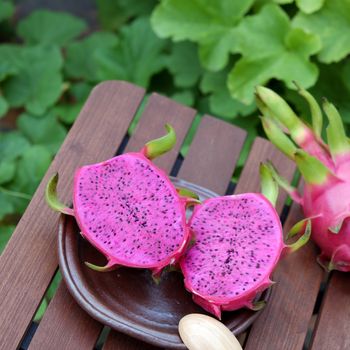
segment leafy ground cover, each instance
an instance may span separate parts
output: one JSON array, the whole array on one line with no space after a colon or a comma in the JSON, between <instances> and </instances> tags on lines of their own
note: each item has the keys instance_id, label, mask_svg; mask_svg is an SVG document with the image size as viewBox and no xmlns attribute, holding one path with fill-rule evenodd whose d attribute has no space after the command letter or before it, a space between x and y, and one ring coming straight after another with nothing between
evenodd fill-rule
<instances>
[{"instance_id":1,"label":"leafy ground cover","mask_svg":"<svg viewBox=\"0 0 350 350\"><path fill-rule=\"evenodd\" d=\"M318 99L324 96L337 105L346 124L350 125L350 63L347 57L350 52L350 0L200 0L96 0L99 30L92 32L84 20L67 13L37 10L21 20L16 21L16 7L8 0L0 0L0 117L4 117L0 122L0 253L4 247L42 177L93 86L106 79L122 79L143 86L149 91L156 91L197 109L199 114L181 152L186 153L193 131L205 112L246 129L249 137L239 165L244 162L252 139L261 132L257 109L254 103L254 85L267 84L276 90L307 119L305 105L294 90L293 80L311 91ZM15 121L14 128L1 127L11 116ZM132 134L133 126L128 130Z\"/></svg>"}]
</instances>

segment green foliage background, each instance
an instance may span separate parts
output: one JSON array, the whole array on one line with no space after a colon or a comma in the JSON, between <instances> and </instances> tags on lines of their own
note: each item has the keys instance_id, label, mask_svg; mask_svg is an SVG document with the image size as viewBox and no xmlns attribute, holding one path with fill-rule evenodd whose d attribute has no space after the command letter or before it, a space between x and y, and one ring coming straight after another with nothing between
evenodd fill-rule
<instances>
[{"instance_id":1,"label":"green foliage background","mask_svg":"<svg viewBox=\"0 0 350 350\"><path fill-rule=\"evenodd\" d=\"M18 22L14 21L16 7L8 0L0 0L0 117L15 115L16 129L0 129L0 253L4 247L42 177L93 86L106 79L123 79L145 87L149 91L157 91L185 104L195 107L199 112L194 129L203 113L209 113L248 130L248 141L240 161L242 166L252 138L261 133L257 111L254 102L254 85L267 83L285 97L304 117L308 117L305 104L294 90L293 80L311 91L318 99L325 95L340 109L345 123L350 125L350 64L348 58L350 51L350 0L148 0L97 0L99 31L92 32L83 20L66 13L38 10ZM186 153L191 136L191 132L181 152Z\"/></svg>"}]
</instances>

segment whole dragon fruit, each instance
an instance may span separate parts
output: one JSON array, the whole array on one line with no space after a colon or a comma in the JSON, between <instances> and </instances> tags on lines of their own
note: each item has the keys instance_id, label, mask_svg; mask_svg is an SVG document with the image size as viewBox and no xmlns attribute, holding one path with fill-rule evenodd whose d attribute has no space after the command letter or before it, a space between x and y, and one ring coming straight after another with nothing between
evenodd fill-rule
<instances>
[{"instance_id":1,"label":"whole dragon fruit","mask_svg":"<svg viewBox=\"0 0 350 350\"><path fill-rule=\"evenodd\" d=\"M302 206L305 216L312 220L312 238L321 249L321 253L318 258L319 263L328 270L350 271L350 144L345 132L341 118L335 106L324 99L323 109L329 120L329 124L326 130L328 145L321 138L323 118L321 109L311 94L297 86L299 92L306 100L310 107L312 119L312 128L300 120L290 107L281 97L271 90L264 87L256 87L256 101L263 115L262 120L265 131L270 140L283 152L290 158L295 161L304 179L305 183L302 196L282 178L276 172L270 164L270 170L274 172L275 180L290 194L291 198Z\"/></svg>"},{"instance_id":2,"label":"whole dragon fruit","mask_svg":"<svg viewBox=\"0 0 350 350\"><path fill-rule=\"evenodd\" d=\"M256 310L264 306L263 302L255 301L259 294L272 284L270 277L283 252L296 250L307 242L311 229L310 223L302 222L293 227L292 232L299 231L305 223L305 232L294 244L287 246L283 241L283 234L280 219L273 205L277 197L276 187L272 180L268 180L269 169L263 164L260 169L263 179L263 195L258 193L249 193L211 198L196 206L189 222L190 228L195 238L195 244L188 250L180 261L180 266L184 276L185 288L193 294L193 301L220 319L222 311L230 311L245 307Z\"/></svg>"},{"instance_id":3,"label":"whole dragon fruit","mask_svg":"<svg viewBox=\"0 0 350 350\"><path fill-rule=\"evenodd\" d=\"M166 125L168 133L161 138L148 142L139 153L127 153L97 164L84 166L76 171L74 180L73 209L66 207L58 201L56 191L58 179L58 174L54 175L49 182L46 191L46 198L48 203L53 209L75 217L80 228L82 235L107 257L108 261L107 265L102 267L86 263L90 267L99 271L108 271L120 265L139 268L151 269L154 275L158 275L165 266L175 263L183 252L189 242L189 230L186 224L185 207L196 200L181 196L182 191L175 188L164 172L155 166L150 160L170 150L176 142L176 135L171 125Z\"/></svg>"}]
</instances>

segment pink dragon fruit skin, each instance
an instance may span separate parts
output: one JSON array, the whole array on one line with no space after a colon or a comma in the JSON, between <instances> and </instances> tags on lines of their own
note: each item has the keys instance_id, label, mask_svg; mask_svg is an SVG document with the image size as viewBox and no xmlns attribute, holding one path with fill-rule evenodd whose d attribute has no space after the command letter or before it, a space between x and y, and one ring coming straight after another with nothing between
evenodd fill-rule
<instances>
[{"instance_id":1,"label":"pink dragon fruit skin","mask_svg":"<svg viewBox=\"0 0 350 350\"><path fill-rule=\"evenodd\" d=\"M292 246L285 245L283 241L283 235L281 223L277 212L266 197L258 193L247 193L239 195L225 196L205 200L201 205L196 206L189 223L191 230L195 237L195 243L180 260L180 266L184 276L185 288L193 294L193 300L207 311L213 314L220 319L222 311L231 311L246 307L256 311L264 305L255 301L256 297L273 283L270 279L272 273L284 251L297 249L307 241L308 232Z\"/></svg>"},{"instance_id":2,"label":"pink dragon fruit skin","mask_svg":"<svg viewBox=\"0 0 350 350\"><path fill-rule=\"evenodd\" d=\"M262 120L265 131L270 140L291 159L295 161L304 179L305 183L302 196L272 169L276 181L289 192L292 198L302 206L305 216L312 219L312 238L321 249L321 253L318 258L319 263L328 270L350 271L350 149L350 144L346 136L340 115L334 106L325 100L323 106L329 121L327 132L328 145L321 139L322 121L322 112L315 99L306 91L298 87L299 92L309 104L312 117L312 129L300 120L284 100L271 90L258 86L256 95L258 105L264 116ZM288 133L294 143L287 136L284 132Z\"/></svg>"},{"instance_id":3,"label":"pink dragon fruit skin","mask_svg":"<svg viewBox=\"0 0 350 350\"><path fill-rule=\"evenodd\" d=\"M75 216L83 236L107 257L108 261L107 266L101 267L86 263L90 267L99 271L107 271L120 265L125 266L151 269L154 275L159 274L164 267L170 264L174 264L187 246L189 239L189 231L186 221L185 209L190 200L180 195L163 171L155 166L150 160L170 149L175 142L176 138L173 129L168 125L168 135L148 143L141 152L124 154L100 163L84 166L76 171L74 180L73 209L67 208L58 202L56 196L57 174L52 178L47 188L47 200L51 207L63 213Z\"/></svg>"}]
</instances>

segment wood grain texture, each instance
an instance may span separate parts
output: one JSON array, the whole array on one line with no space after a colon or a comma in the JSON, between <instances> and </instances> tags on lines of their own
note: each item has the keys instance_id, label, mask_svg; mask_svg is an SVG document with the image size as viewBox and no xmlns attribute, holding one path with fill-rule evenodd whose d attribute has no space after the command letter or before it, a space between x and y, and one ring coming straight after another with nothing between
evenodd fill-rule
<instances>
[{"instance_id":1,"label":"wood grain texture","mask_svg":"<svg viewBox=\"0 0 350 350\"><path fill-rule=\"evenodd\" d=\"M168 172L171 170L178 155L180 148L193 120L196 113L194 109L181 105L170 99L154 92L150 97L140 120L131 138L126 147L125 152L137 151L141 149L147 141L161 136L166 133L164 126L167 122L172 125L176 132L177 140L176 144L172 150L166 154L154 160L155 164Z\"/></svg>"},{"instance_id":2,"label":"wood grain texture","mask_svg":"<svg viewBox=\"0 0 350 350\"><path fill-rule=\"evenodd\" d=\"M29 346L29 350L65 349L92 349L102 329L102 325L87 315L74 300L69 293L64 283L61 283L56 293L55 297L50 303L48 309L40 323L39 327ZM63 325L63 331L61 325Z\"/></svg>"},{"instance_id":3,"label":"wood grain texture","mask_svg":"<svg viewBox=\"0 0 350 350\"><path fill-rule=\"evenodd\" d=\"M316 247L310 242L309 244L290 256L288 256L281 261L273 275L273 280L277 283L273 286L271 298L263 313L253 325L251 329L245 349L250 350L260 349L263 350L277 349L290 350L302 349L322 279L323 272L316 262ZM299 205L293 203L284 227L285 234L298 221L303 218ZM326 349L333 349L331 346Z\"/></svg>"},{"instance_id":4,"label":"wood grain texture","mask_svg":"<svg viewBox=\"0 0 350 350\"><path fill-rule=\"evenodd\" d=\"M44 200L44 191L48 180L54 172L59 171L61 179L58 190L63 201L70 201L74 170L81 165L103 160L112 156L119 145L144 95L144 90L125 82L110 81L98 85L92 92L80 114L38 188L6 248L0 258L0 348L8 350L17 348L38 306L57 267L56 242L58 214L53 212L46 204ZM86 332L94 331L87 327ZM78 316L76 322L80 322Z\"/></svg>"},{"instance_id":5,"label":"wood grain texture","mask_svg":"<svg viewBox=\"0 0 350 350\"><path fill-rule=\"evenodd\" d=\"M199 174L205 174L206 180L206 185L210 188L217 187L218 194L224 194L230 180L244 140L245 132L240 129L214 118L208 116L203 118L196 134L194 141L191 145L188 154L181 167L178 177L182 178L183 169L185 169L187 175L186 180L196 183L196 181L200 178ZM122 345L126 340L125 336L121 337L119 333L111 331L103 350L123 349ZM128 350L141 350L145 349L146 344L136 340L132 340L128 345ZM198 161L197 151L204 155L207 155L205 161ZM169 164L168 170L171 169L171 164ZM148 347L151 349L157 349L154 347ZM219 154L221 157L214 157ZM144 132L141 128L139 132ZM233 143L231 138L235 140Z\"/></svg>"},{"instance_id":6,"label":"wood grain texture","mask_svg":"<svg viewBox=\"0 0 350 350\"><path fill-rule=\"evenodd\" d=\"M350 317L350 286L348 273L336 271L332 273L317 322L315 330L314 337L311 348L313 350L345 350L350 349L350 335L349 331Z\"/></svg>"},{"instance_id":7,"label":"wood grain texture","mask_svg":"<svg viewBox=\"0 0 350 350\"><path fill-rule=\"evenodd\" d=\"M185 160L181 167L178 177L209 189L221 194L224 194L231 179L234 168L237 161L247 133L241 129L209 116L204 116L202 119Z\"/></svg>"}]
</instances>

